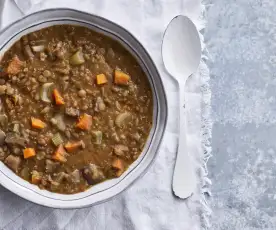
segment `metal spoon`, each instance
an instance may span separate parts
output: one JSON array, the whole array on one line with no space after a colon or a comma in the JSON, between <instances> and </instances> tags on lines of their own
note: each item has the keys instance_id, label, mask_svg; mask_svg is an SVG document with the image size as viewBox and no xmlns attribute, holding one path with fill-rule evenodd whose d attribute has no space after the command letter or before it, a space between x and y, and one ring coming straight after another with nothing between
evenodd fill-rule
<instances>
[{"instance_id":1,"label":"metal spoon","mask_svg":"<svg viewBox=\"0 0 276 230\"><path fill-rule=\"evenodd\" d=\"M179 140L177 156L174 172L172 185L174 193L177 196L184 199L192 195L195 190L196 186L195 169L192 164L190 154L187 149L186 128L186 118L184 102L180 100L184 94L184 87L188 78L196 71L199 65L201 57L201 45L198 32L193 22L186 16L179 15L172 19L167 28L164 34L162 46L162 52L163 62L167 71L178 82L179 88Z\"/></svg>"}]
</instances>

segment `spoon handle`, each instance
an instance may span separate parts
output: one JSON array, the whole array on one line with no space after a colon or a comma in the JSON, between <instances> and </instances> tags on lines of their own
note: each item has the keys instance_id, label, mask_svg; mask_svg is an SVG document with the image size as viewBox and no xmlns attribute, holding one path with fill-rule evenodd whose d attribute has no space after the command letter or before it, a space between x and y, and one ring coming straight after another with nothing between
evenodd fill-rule
<instances>
[{"instance_id":1,"label":"spoon handle","mask_svg":"<svg viewBox=\"0 0 276 230\"><path fill-rule=\"evenodd\" d=\"M195 190L196 186L195 169L193 166L190 154L189 154L187 146L187 138L186 134L187 130L186 119L186 114L185 103L183 103L184 93L184 87L180 87L180 83L179 86L179 139L178 148L175 166L173 177L173 188L174 194L178 197L183 199L187 198L191 196Z\"/></svg>"}]
</instances>

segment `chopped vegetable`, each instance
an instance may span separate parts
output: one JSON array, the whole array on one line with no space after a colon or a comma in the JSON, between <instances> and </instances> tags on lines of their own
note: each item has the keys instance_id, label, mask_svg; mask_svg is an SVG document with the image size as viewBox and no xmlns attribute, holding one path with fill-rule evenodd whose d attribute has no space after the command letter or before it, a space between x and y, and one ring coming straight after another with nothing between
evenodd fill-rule
<instances>
[{"instance_id":1,"label":"chopped vegetable","mask_svg":"<svg viewBox=\"0 0 276 230\"><path fill-rule=\"evenodd\" d=\"M53 159L60 162L65 162L67 161L66 156L67 154L63 146L64 145L59 145L57 149L52 157L52 159Z\"/></svg>"},{"instance_id":2,"label":"chopped vegetable","mask_svg":"<svg viewBox=\"0 0 276 230\"><path fill-rule=\"evenodd\" d=\"M17 123L15 123L13 127L13 132L18 133L20 133L20 125Z\"/></svg>"},{"instance_id":3,"label":"chopped vegetable","mask_svg":"<svg viewBox=\"0 0 276 230\"><path fill-rule=\"evenodd\" d=\"M57 89L54 89L53 92L54 98L57 105L64 105L65 104L64 100Z\"/></svg>"},{"instance_id":4,"label":"chopped vegetable","mask_svg":"<svg viewBox=\"0 0 276 230\"><path fill-rule=\"evenodd\" d=\"M51 102L51 98L53 91L54 87L54 83L50 82L52 83L45 83L43 84L41 89L40 92L40 97L42 101L49 103Z\"/></svg>"},{"instance_id":5,"label":"chopped vegetable","mask_svg":"<svg viewBox=\"0 0 276 230\"><path fill-rule=\"evenodd\" d=\"M82 51L81 52L80 50L75 53L75 54L70 57L70 61L69 61L71 65L79 65L84 63L85 61L85 59L84 59Z\"/></svg>"},{"instance_id":6,"label":"chopped vegetable","mask_svg":"<svg viewBox=\"0 0 276 230\"><path fill-rule=\"evenodd\" d=\"M104 84L108 82L106 76L104 74L100 74L96 76L98 86L99 85L100 85Z\"/></svg>"},{"instance_id":7,"label":"chopped vegetable","mask_svg":"<svg viewBox=\"0 0 276 230\"><path fill-rule=\"evenodd\" d=\"M119 178L120 174L121 176L124 170L124 168L122 160L118 158L117 158L112 162L112 166L116 171L116 177L117 175Z\"/></svg>"},{"instance_id":8,"label":"chopped vegetable","mask_svg":"<svg viewBox=\"0 0 276 230\"><path fill-rule=\"evenodd\" d=\"M53 162L52 160L46 159L45 172L48 173L52 173L59 167L60 163L58 162Z\"/></svg>"},{"instance_id":9,"label":"chopped vegetable","mask_svg":"<svg viewBox=\"0 0 276 230\"><path fill-rule=\"evenodd\" d=\"M131 114L128 112L122 112L124 113L120 113L119 116L118 114L115 120L115 122L116 126L121 127L127 122L131 119Z\"/></svg>"},{"instance_id":10,"label":"chopped vegetable","mask_svg":"<svg viewBox=\"0 0 276 230\"><path fill-rule=\"evenodd\" d=\"M39 151L36 155L37 160L43 160L45 157L46 153L43 151Z\"/></svg>"},{"instance_id":11,"label":"chopped vegetable","mask_svg":"<svg viewBox=\"0 0 276 230\"><path fill-rule=\"evenodd\" d=\"M102 132L100 131L93 131L92 134L93 134L95 138L95 142L94 143L98 145L100 145L102 142Z\"/></svg>"},{"instance_id":12,"label":"chopped vegetable","mask_svg":"<svg viewBox=\"0 0 276 230\"><path fill-rule=\"evenodd\" d=\"M35 52L41 52L45 50L45 46L43 45L36 45L31 47L34 53Z\"/></svg>"},{"instance_id":13,"label":"chopped vegetable","mask_svg":"<svg viewBox=\"0 0 276 230\"><path fill-rule=\"evenodd\" d=\"M28 180L29 180L30 174L29 169L26 167L25 167L21 170L20 174L23 179Z\"/></svg>"},{"instance_id":14,"label":"chopped vegetable","mask_svg":"<svg viewBox=\"0 0 276 230\"><path fill-rule=\"evenodd\" d=\"M72 107L68 108L65 108L65 114L72 117L78 117L80 113L79 110Z\"/></svg>"},{"instance_id":15,"label":"chopped vegetable","mask_svg":"<svg viewBox=\"0 0 276 230\"><path fill-rule=\"evenodd\" d=\"M57 125L58 124L58 120L57 122L56 117L55 119L54 117L50 119L50 121L53 125Z\"/></svg>"},{"instance_id":16,"label":"chopped vegetable","mask_svg":"<svg viewBox=\"0 0 276 230\"><path fill-rule=\"evenodd\" d=\"M58 146L63 143L63 140L60 134L61 133L57 133L52 137L52 141L55 146Z\"/></svg>"},{"instance_id":17,"label":"chopped vegetable","mask_svg":"<svg viewBox=\"0 0 276 230\"><path fill-rule=\"evenodd\" d=\"M46 106L46 107L42 109L40 113L45 114L47 114L50 110L51 108L48 106Z\"/></svg>"},{"instance_id":18,"label":"chopped vegetable","mask_svg":"<svg viewBox=\"0 0 276 230\"><path fill-rule=\"evenodd\" d=\"M7 71L8 74L12 74L13 75L18 74L21 70L25 63L26 62L21 61L17 56L14 56L10 62L8 66L6 71Z\"/></svg>"},{"instance_id":19,"label":"chopped vegetable","mask_svg":"<svg viewBox=\"0 0 276 230\"><path fill-rule=\"evenodd\" d=\"M45 123L39 119L35 118L32 117L31 120L32 126L33 128L42 129L46 127L46 123Z\"/></svg>"},{"instance_id":20,"label":"chopped vegetable","mask_svg":"<svg viewBox=\"0 0 276 230\"><path fill-rule=\"evenodd\" d=\"M83 141L81 140L82 141L74 142L69 142L65 144L65 149L69 152L73 152L80 148L80 147L84 148L85 145Z\"/></svg>"},{"instance_id":21,"label":"chopped vegetable","mask_svg":"<svg viewBox=\"0 0 276 230\"><path fill-rule=\"evenodd\" d=\"M61 182L68 179L69 175L67 173L63 172L60 172L56 174L54 181L60 184Z\"/></svg>"},{"instance_id":22,"label":"chopped vegetable","mask_svg":"<svg viewBox=\"0 0 276 230\"><path fill-rule=\"evenodd\" d=\"M29 45L25 45L24 47L24 51L26 55L29 59L33 59L34 58L34 54L33 54L30 46Z\"/></svg>"},{"instance_id":23,"label":"chopped vegetable","mask_svg":"<svg viewBox=\"0 0 276 230\"><path fill-rule=\"evenodd\" d=\"M40 39L38 40L33 40L29 42L31 45L37 45L41 44L46 43L46 40L44 39Z\"/></svg>"},{"instance_id":24,"label":"chopped vegetable","mask_svg":"<svg viewBox=\"0 0 276 230\"><path fill-rule=\"evenodd\" d=\"M74 171L69 174L69 178L68 178L70 182L75 184L76 183L80 183L81 179L80 171L77 169L74 170Z\"/></svg>"},{"instance_id":25,"label":"chopped vegetable","mask_svg":"<svg viewBox=\"0 0 276 230\"><path fill-rule=\"evenodd\" d=\"M52 124L56 126L60 131L65 131L66 127L66 125L64 121L64 115L60 113L56 114L51 120Z\"/></svg>"},{"instance_id":26,"label":"chopped vegetable","mask_svg":"<svg viewBox=\"0 0 276 230\"><path fill-rule=\"evenodd\" d=\"M76 126L76 127L81 129L84 130L90 130L90 129L92 125L92 116L89 115L85 113L82 115L81 116Z\"/></svg>"},{"instance_id":27,"label":"chopped vegetable","mask_svg":"<svg viewBox=\"0 0 276 230\"><path fill-rule=\"evenodd\" d=\"M39 185L42 179L42 177L40 173L34 170L33 172L32 170L32 174L31 181L32 183L37 185L38 183Z\"/></svg>"},{"instance_id":28,"label":"chopped vegetable","mask_svg":"<svg viewBox=\"0 0 276 230\"><path fill-rule=\"evenodd\" d=\"M87 182L88 184L92 185L100 182L104 180L105 178L105 177L102 170L97 166L95 164L91 164L91 163L83 169L82 173L84 178Z\"/></svg>"},{"instance_id":29,"label":"chopped vegetable","mask_svg":"<svg viewBox=\"0 0 276 230\"><path fill-rule=\"evenodd\" d=\"M130 77L129 75L119 70L115 70L114 80L115 84L122 85L127 85L129 83Z\"/></svg>"},{"instance_id":30,"label":"chopped vegetable","mask_svg":"<svg viewBox=\"0 0 276 230\"><path fill-rule=\"evenodd\" d=\"M3 145L5 141L6 135L4 131L0 129L0 145L2 146Z\"/></svg>"},{"instance_id":31,"label":"chopped vegetable","mask_svg":"<svg viewBox=\"0 0 276 230\"><path fill-rule=\"evenodd\" d=\"M24 160L25 159L32 157L36 155L35 149L33 148L26 148L26 150L25 148L23 152L24 156Z\"/></svg>"},{"instance_id":32,"label":"chopped vegetable","mask_svg":"<svg viewBox=\"0 0 276 230\"><path fill-rule=\"evenodd\" d=\"M13 155L8 155L10 156L6 157L5 161L4 161L7 166L13 170L13 171L18 172L19 167L22 161L20 157L17 157Z\"/></svg>"},{"instance_id":33,"label":"chopped vegetable","mask_svg":"<svg viewBox=\"0 0 276 230\"><path fill-rule=\"evenodd\" d=\"M117 156L121 156L125 154L125 153L129 151L129 148L127 146L119 144L120 145L115 145L114 148L114 152Z\"/></svg>"},{"instance_id":34,"label":"chopped vegetable","mask_svg":"<svg viewBox=\"0 0 276 230\"><path fill-rule=\"evenodd\" d=\"M8 118L6 114L0 114L0 123L1 127L6 127L8 124Z\"/></svg>"},{"instance_id":35,"label":"chopped vegetable","mask_svg":"<svg viewBox=\"0 0 276 230\"><path fill-rule=\"evenodd\" d=\"M27 140L26 139L26 138L18 136L19 135L13 132L9 133L7 133L5 140L6 143L10 145L18 145L24 147L25 147L25 144Z\"/></svg>"},{"instance_id":36,"label":"chopped vegetable","mask_svg":"<svg viewBox=\"0 0 276 230\"><path fill-rule=\"evenodd\" d=\"M0 85L0 95L5 95L7 90L7 86L5 85ZM1 71L0 73L2 73ZM1 107L2 107L2 106L1 105Z\"/></svg>"},{"instance_id":37,"label":"chopped vegetable","mask_svg":"<svg viewBox=\"0 0 276 230\"><path fill-rule=\"evenodd\" d=\"M106 106L102 98L101 97L97 97L95 105L95 111L98 112L102 111L106 109Z\"/></svg>"}]
</instances>

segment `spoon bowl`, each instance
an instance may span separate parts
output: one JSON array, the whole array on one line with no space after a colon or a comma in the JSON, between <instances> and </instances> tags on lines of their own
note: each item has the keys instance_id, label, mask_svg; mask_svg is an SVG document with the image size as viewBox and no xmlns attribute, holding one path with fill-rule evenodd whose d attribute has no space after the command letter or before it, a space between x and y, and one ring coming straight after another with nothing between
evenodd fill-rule
<instances>
[{"instance_id":1,"label":"spoon bowl","mask_svg":"<svg viewBox=\"0 0 276 230\"><path fill-rule=\"evenodd\" d=\"M162 46L162 54L164 66L169 74L177 80L179 87L179 138L178 149L174 172L172 186L175 195L181 198L187 198L192 195L195 190L196 186L195 169L187 148L186 130L186 118L184 102L181 102L184 97L184 90L186 81L197 69L199 65L201 57L201 44L199 34L193 22L186 16L179 15L172 19L167 28L164 34Z\"/></svg>"},{"instance_id":2,"label":"spoon bowl","mask_svg":"<svg viewBox=\"0 0 276 230\"><path fill-rule=\"evenodd\" d=\"M194 73L197 69L199 65L201 57L201 44L199 34L193 22L187 17L182 15L179 15L172 19L167 28L164 34L162 46L162 55L164 64L167 71L178 81L185 82L190 75Z\"/></svg>"}]
</instances>

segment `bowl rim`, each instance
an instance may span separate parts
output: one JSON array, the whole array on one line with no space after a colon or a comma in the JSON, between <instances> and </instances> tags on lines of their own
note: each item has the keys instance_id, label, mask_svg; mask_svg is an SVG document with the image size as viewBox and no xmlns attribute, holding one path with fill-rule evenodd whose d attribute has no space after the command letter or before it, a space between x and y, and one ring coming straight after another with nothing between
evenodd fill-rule
<instances>
[{"instance_id":1,"label":"bowl rim","mask_svg":"<svg viewBox=\"0 0 276 230\"><path fill-rule=\"evenodd\" d=\"M157 158L158 152L162 143L167 125L168 113L167 95L163 84L161 76L155 63L152 59L148 52L138 39L130 32L126 29L118 24L103 17L97 15L82 11L69 8L55 8L51 9L47 9L35 12L31 14L25 16L15 21L4 28L0 32L0 37L11 27L27 19L40 14L57 11L62 11L73 12L79 14L83 14L89 17L95 18L118 28L130 36L133 41L138 44L149 61L151 66L159 79L160 87L162 91L163 96L162 103L164 103L163 108L164 115L163 120L163 129L158 142L156 145L156 151L153 157L144 169L133 179L127 184L124 188L119 190L115 193L104 199L96 202L88 203L84 205L79 206L73 205L55 205L54 203L44 202L34 197L28 197L24 196L25 192L15 189L12 183L4 182L6 183L1 183L1 174L0 177L0 184L9 190L23 198L37 204L49 207L60 208L79 208L94 205L105 202L118 195L122 192L129 188L137 179L141 177L147 172L149 168ZM23 31L27 29L30 25L29 23L17 34L22 34ZM64 18L60 17L59 20L69 20L65 16ZM53 20L45 19L41 22L55 21ZM149 70L148 75L152 75ZM149 154L147 150L145 154ZM117 183L120 184L121 180ZM77 18L76 21L80 21ZM1 49L5 46L4 44ZM154 138L151 139L154 141ZM151 88L153 90L152 85ZM16 187L20 187L19 185ZM142 162L141 161L138 165ZM90 195L93 196L94 194Z\"/></svg>"}]
</instances>

